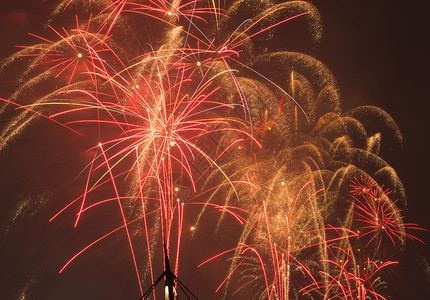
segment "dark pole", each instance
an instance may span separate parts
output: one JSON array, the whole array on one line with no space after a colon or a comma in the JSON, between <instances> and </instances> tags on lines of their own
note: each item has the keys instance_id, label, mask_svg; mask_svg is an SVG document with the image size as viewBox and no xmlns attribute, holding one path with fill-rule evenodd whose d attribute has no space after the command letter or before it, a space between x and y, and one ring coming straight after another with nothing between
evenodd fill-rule
<instances>
[{"instance_id":1,"label":"dark pole","mask_svg":"<svg viewBox=\"0 0 430 300\"><path fill-rule=\"evenodd\" d=\"M174 300L174 283L175 277L173 273L171 272L170 267L169 259L168 257L166 244L164 241L164 246L165 274L165 299L172 300Z\"/></svg>"},{"instance_id":2,"label":"dark pole","mask_svg":"<svg viewBox=\"0 0 430 300\"><path fill-rule=\"evenodd\" d=\"M198 298L179 280L171 270L167 250L166 244L164 241L164 266L165 270L164 271L151 286L142 296L139 300L146 299L152 293L153 293L155 288L164 277L165 284L164 299L167 300L175 300L175 282L177 283L179 288L183 291L187 299L191 299L188 294L190 294L194 299L198 300Z\"/></svg>"}]
</instances>

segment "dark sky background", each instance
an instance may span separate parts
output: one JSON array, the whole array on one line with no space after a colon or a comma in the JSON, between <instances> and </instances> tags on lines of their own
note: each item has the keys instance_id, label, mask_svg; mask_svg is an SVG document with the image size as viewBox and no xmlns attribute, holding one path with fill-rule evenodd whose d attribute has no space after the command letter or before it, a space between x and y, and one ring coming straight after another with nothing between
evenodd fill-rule
<instances>
[{"instance_id":1,"label":"dark sky background","mask_svg":"<svg viewBox=\"0 0 430 300\"><path fill-rule=\"evenodd\" d=\"M417 223L426 228L430 228L428 187L429 151L429 77L430 61L428 39L429 20L420 1L409 4L405 0L399 4L386 0L371 1L355 0L321 0L312 2L321 12L325 36L309 53L328 65L337 79L343 96L345 109L363 105L375 105L387 111L397 122L404 136L403 147L394 146L384 157L397 171L406 188L408 202L407 221ZM11 247L7 247L8 253L0 249L0 265L16 260L16 267L8 269L1 267L0 284L0 299L15 299L27 282L32 287L37 286L37 275L33 269L23 274L16 270L24 270L23 262L31 259L32 254L25 250L33 240L43 245L35 251L46 251L45 261L38 262L40 272L52 277L52 290L60 282L76 282L76 290L83 279L77 279L67 272L60 281L55 273L59 267L74 250L64 254L58 253L56 249L62 249L65 245L45 245L40 239L48 241L53 229L34 217L29 215L29 227L41 226L47 236L25 236L25 229L15 229L23 237L19 241L3 234L0 238L0 248L2 243L16 243L16 253L11 253ZM38 0L1 1L0 8L0 57L4 57L16 51L14 45L25 43L28 39L27 32L37 32L45 20L44 8L48 4L40 4ZM0 155L0 175L4 206L0 204L0 217L5 220L13 207L10 200L14 195L26 196L18 189L33 186L41 193L51 185L60 190L61 178L42 188L43 180L38 181L36 174L21 176L25 159L37 160L39 158L28 158L25 153L38 145L24 138ZM427 242L426 246L412 242L406 252L407 257L402 265L394 269L391 276L400 279L392 299L429 299L429 282L423 270L424 265L420 259L425 256L429 259L429 233L419 235ZM91 266L104 265L106 259L100 252L98 256L90 254L78 262L85 272L92 272ZM113 277L118 285L129 285L132 290L134 283L127 283L124 275L128 270L119 270L115 276L98 281L95 291L104 288L103 283L110 283ZM67 159L53 153L66 163L66 171L77 172L80 166L67 165ZM57 290L50 299L72 299ZM4 80L0 85L1 92L9 83ZM3 232L7 225L3 220L0 224ZM10 162L18 157L24 160L19 162ZM96 299L97 295L87 295L89 299ZM41 168L46 168L43 163L35 163ZM111 299L118 299L113 292ZM69 141L71 148L74 141ZM89 241L82 241L82 246Z\"/></svg>"}]
</instances>

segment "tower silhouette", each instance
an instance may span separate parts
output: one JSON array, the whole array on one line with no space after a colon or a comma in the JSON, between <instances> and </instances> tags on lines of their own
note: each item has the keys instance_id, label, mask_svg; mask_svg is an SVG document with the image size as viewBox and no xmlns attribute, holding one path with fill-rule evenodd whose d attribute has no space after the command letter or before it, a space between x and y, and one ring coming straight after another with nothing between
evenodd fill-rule
<instances>
[{"instance_id":1,"label":"tower silhouette","mask_svg":"<svg viewBox=\"0 0 430 300\"><path fill-rule=\"evenodd\" d=\"M167 250L166 243L165 240L163 245L164 255L164 266L165 270L164 271L151 286L143 295L139 300L149 299L149 297L154 291L157 285L164 279L164 300L174 300L177 295L175 287L177 285L182 291L187 299L194 299L198 300L198 298L181 282L171 270Z\"/></svg>"}]
</instances>

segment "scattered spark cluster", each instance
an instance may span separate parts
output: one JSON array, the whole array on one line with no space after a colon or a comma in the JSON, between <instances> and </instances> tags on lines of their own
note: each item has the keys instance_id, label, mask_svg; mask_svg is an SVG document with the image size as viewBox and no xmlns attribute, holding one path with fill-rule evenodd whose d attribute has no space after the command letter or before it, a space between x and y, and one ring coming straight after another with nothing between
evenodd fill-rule
<instances>
[{"instance_id":1,"label":"scattered spark cluster","mask_svg":"<svg viewBox=\"0 0 430 300\"><path fill-rule=\"evenodd\" d=\"M77 227L94 211L112 207L117 215L106 218L111 228L70 257L59 270L64 272L90 248L102 247L101 243L120 233L124 234L133 268L136 292L142 295L162 271L162 244L166 245L174 272L178 277L194 245L209 242L204 238L208 233L218 240L212 247L218 252L207 260L204 253L193 254L200 262L199 269L209 269L219 261L227 261L218 289L210 292L222 294L227 299L305 299L386 299L385 270L397 265L396 256L407 239L421 241L412 234L422 229L417 225L405 222L402 209L405 199L403 186L394 169L380 157L383 136L401 144L402 137L395 123L387 113L376 107L359 107L345 113L341 110L341 99L335 78L324 64L308 55L283 49L270 49L270 43L279 43L279 32L286 27L298 27L301 34L308 34L311 44L321 38L320 16L316 8L305 1L240 0L235 2L215 0L129 0L108 1L65 0L55 7L44 35L31 34L34 44L24 47L0 64L3 75L18 65L23 70L10 95L3 97L1 112L9 121L2 127L0 145L3 151L32 124L43 118L90 143L81 177L80 194L52 214L51 222L68 215L74 215L73 226ZM26 210L21 202L18 212Z\"/></svg>"}]
</instances>

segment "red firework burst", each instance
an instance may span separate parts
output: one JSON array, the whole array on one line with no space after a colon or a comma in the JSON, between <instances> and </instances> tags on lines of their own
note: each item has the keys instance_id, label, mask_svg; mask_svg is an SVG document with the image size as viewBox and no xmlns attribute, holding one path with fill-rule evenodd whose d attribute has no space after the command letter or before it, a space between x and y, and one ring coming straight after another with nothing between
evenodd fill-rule
<instances>
[{"instance_id":1,"label":"red firework burst","mask_svg":"<svg viewBox=\"0 0 430 300\"><path fill-rule=\"evenodd\" d=\"M386 298L377 290L377 286L381 283L380 278L381 270L397 263L396 261L373 261L368 258L362 263L358 263L350 250L346 250L335 246L329 248L331 253L335 259L322 261L322 263L327 263L329 271L320 271L321 275L327 280L314 283L302 289L301 292L305 295L316 291L320 292L325 299L356 299L363 300L367 299L386 300Z\"/></svg>"},{"instance_id":2,"label":"red firework burst","mask_svg":"<svg viewBox=\"0 0 430 300\"><path fill-rule=\"evenodd\" d=\"M359 239L367 240L366 247L373 243L376 245L376 251L378 251L382 243L384 238L388 238L395 247L399 243L404 243L407 237L424 243L419 239L406 231L409 230L426 230L413 223L404 223L403 219L402 210L398 208L396 204L398 200L392 201L389 196L392 192L388 189L384 190L378 187L376 183L370 178L359 179L354 178L350 195L353 200L347 200L354 205L351 211L354 215L357 226L357 232L359 235Z\"/></svg>"}]
</instances>

